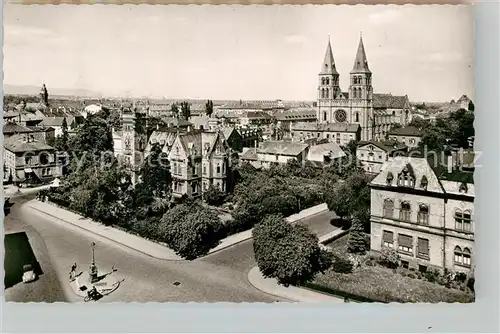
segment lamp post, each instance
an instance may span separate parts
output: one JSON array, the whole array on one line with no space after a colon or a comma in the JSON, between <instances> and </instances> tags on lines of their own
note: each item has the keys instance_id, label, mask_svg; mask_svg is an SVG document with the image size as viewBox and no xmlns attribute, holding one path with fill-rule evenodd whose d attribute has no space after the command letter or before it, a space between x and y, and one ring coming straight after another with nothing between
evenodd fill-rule
<instances>
[{"instance_id":1,"label":"lamp post","mask_svg":"<svg viewBox=\"0 0 500 334\"><path fill-rule=\"evenodd\" d=\"M97 268L95 264L95 244L93 241L91 245L92 249L92 262L89 268L89 275L91 283L93 283L97 281L98 280L97 275L98 277L98 272Z\"/></svg>"}]
</instances>

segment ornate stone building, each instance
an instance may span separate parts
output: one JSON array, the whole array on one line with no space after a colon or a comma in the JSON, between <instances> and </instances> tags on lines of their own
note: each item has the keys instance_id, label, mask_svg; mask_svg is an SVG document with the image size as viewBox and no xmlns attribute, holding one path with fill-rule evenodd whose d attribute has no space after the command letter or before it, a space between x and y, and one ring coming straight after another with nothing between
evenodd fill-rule
<instances>
[{"instance_id":1,"label":"ornate stone building","mask_svg":"<svg viewBox=\"0 0 500 334\"><path fill-rule=\"evenodd\" d=\"M320 123L339 123L358 124L361 128L361 140L383 139L394 124L406 125L411 121L410 104L407 96L394 96L390 94L374 94L372 83L372 73L369 66L362 38L361 36L352 71L350 73L350 85L347 92L342 92L339 83L339 74L336 68L331 45L329 40L319 76L318 89L317 118Z\"/></svg>"}]
</instances>

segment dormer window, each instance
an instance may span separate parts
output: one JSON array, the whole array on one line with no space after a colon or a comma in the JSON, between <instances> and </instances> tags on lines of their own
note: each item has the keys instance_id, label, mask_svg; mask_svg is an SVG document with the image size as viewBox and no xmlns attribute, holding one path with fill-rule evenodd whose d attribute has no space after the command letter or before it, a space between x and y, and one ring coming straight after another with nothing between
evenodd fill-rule
<instances>
[{"instance_id":1,"label":"dormer window","mask_svg":"<svg viewBox=\"0 0 500 334\"><path fill-rule=\"evenodd\" d=\"M388 172L387 177L387 179L386 180L388 185L391 185L394 178L392 172Z\"/></svg>"},{"instance_id":2,"label":"dormer window","mask_svg":"<svg viewBox=\"0 0 500 334\"><path fill-rule=\"evenodd\" d=\"M398 176L398 186L407 187L411 187L412 189L415 185L415 177L413 171L413 169L410 164L407 164L403 169L401 173Z\"/></svg>"},{"instance_id":3,"label":"dormer window","mask_svg":"<svg viewBox=\"0 0 500 334\"><path fill-rule=\"evenodd\" d=\"M462 193L467 193L468 189L466 183L462 183L459 187L459 192Z\"/></svg>"},{"instance_id":4,"label":"dormer window","mask_svg":"<svg viewBox=\"0 0 500 334\"><path fill-rule=\"evenodd\" d=\"M420 187L424 189L425 190L426 190L428 185L428 181L425 175L424 175L421 180Z\"/></svg>"}]
</instances>

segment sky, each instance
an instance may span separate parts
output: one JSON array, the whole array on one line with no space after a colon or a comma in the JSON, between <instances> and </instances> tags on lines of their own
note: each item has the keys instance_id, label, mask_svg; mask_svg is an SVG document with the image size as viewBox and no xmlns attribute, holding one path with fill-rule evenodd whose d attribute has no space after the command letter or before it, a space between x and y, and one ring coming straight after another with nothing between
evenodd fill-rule
<instances>
[{"instance_id":1,"label":"sky","mask_svg":"<svg viewBox=\"0 0 500 334\"><path fill-rule=\"evenodd\" d=\"M4 84L46 86L50 88L88 89L108 95L203 99L284 100L315 100L317 96L317 83L329 35L343 92L347 90L361 31L370 68L373 73L374 92L408 96L413 101L447 101L458 98L463 94L474 97L474 31L472 8L467 6L359 6L195 6L119 6L103 5L81 6L62 5L27 6L4 4Z\"/></svg>"}]
</instances>

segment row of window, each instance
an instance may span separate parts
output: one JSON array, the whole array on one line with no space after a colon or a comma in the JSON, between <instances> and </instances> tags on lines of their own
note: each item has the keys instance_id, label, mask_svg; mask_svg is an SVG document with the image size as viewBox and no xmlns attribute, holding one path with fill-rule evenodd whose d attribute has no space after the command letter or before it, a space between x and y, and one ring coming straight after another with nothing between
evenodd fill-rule
<instances>
[{"instance_id":1,"label":"row of window","mask_svg":"<svg viewBox=\"0 0 500 334\"><path fill-rule=\"evenodd\" d=\"M326 77L323 77L321 80L321 84L324 85L329 85L330 83L330 78ZM332 78L331 82L333 86L334 85L338 85L338 79Z\"/></svg>"},{"instance_id":2,"label":"row of window","mask_svg":"<svg viewBox=\"0 0 500 334\"><path fill-rule=\"evenodd\" d=\"M173 161L175 162L172 162L172 174L175 175L182 175L182 171L183 163L177 162ZM224 163L217 163L216 168L216 174L226 173L225 168L226 164ZM198 175L199 168L199 164L195 164L197 165L191 167L192 176L193 175ZM203 166L203 175L207 175L207 166L205 163Z\"/></svg>"},{"instance_id":3,"label":"row of window","mask_svg":"<svg viewBox=\"0 0 500 334\"><path fill-rule=\"evenodd\" d=\"M325 112L327 111L323 112L323 121L327 121L327 112ZM356 111L355 116L355 122L359 122L359 115Z\"/></svg>"},{"instance_id":4,"label":"row of window","mask_svg":"<svg viewBox=\"0 0 500 334\"><path fill-rule=\"evenodd\" d=\"M427 239L418 237L417 240L416 253L414 250L413 237L408 235L398 234L398 239L397 250L402 253L409 256L415 256L424 259L429 260L430 253L429 240ZM454 264L460 266L471 267L471 251L467 247L462 250L458 245L454 249ZM394 249L395 248L394 241L394 232L383 230L382 247Z\"/></svg>"},{"instance_id":5,"label":"row of window","mask_svg":"<svg viewBox=\"0 0 500 334\"><path fill-rule=\"evenodd\" d=\"M454 216L455 222L455 229L459 231L468 232L472 232L472 226L471 211L469 210L462 211L456 208ZM421 225L429 225L429 206L422 204L418 205L417 219L417 223ZM411 221L411 206L409 202L405 201L401 202L399 212L399 219L403 221ZM383 206L383 217L388 218L394 218L394 202L390 199L385 199Z\"/></svg>"},{"instance_id":6,"label":"row of window","mask_svg":"<svg viewBox=\"0 0 500 334\"><path fill-rule=\"evenodd\" d=\"M42 176L48 176L52 175L52 171L51 168L42 168Z\"/></svg>"},{"instance_id":7,"label":"row of window","mask_svg":"<svg viewBox=\"0 0 500 334\"><path fill-rule=\"evenodd\" d=\"M363 84L363 77L361 76L353 76L352 79L352 84ZM371 83L371 79L368 75L368 77L366 77L366 85L370 85Z\"/></svg>"}]
</instances>

